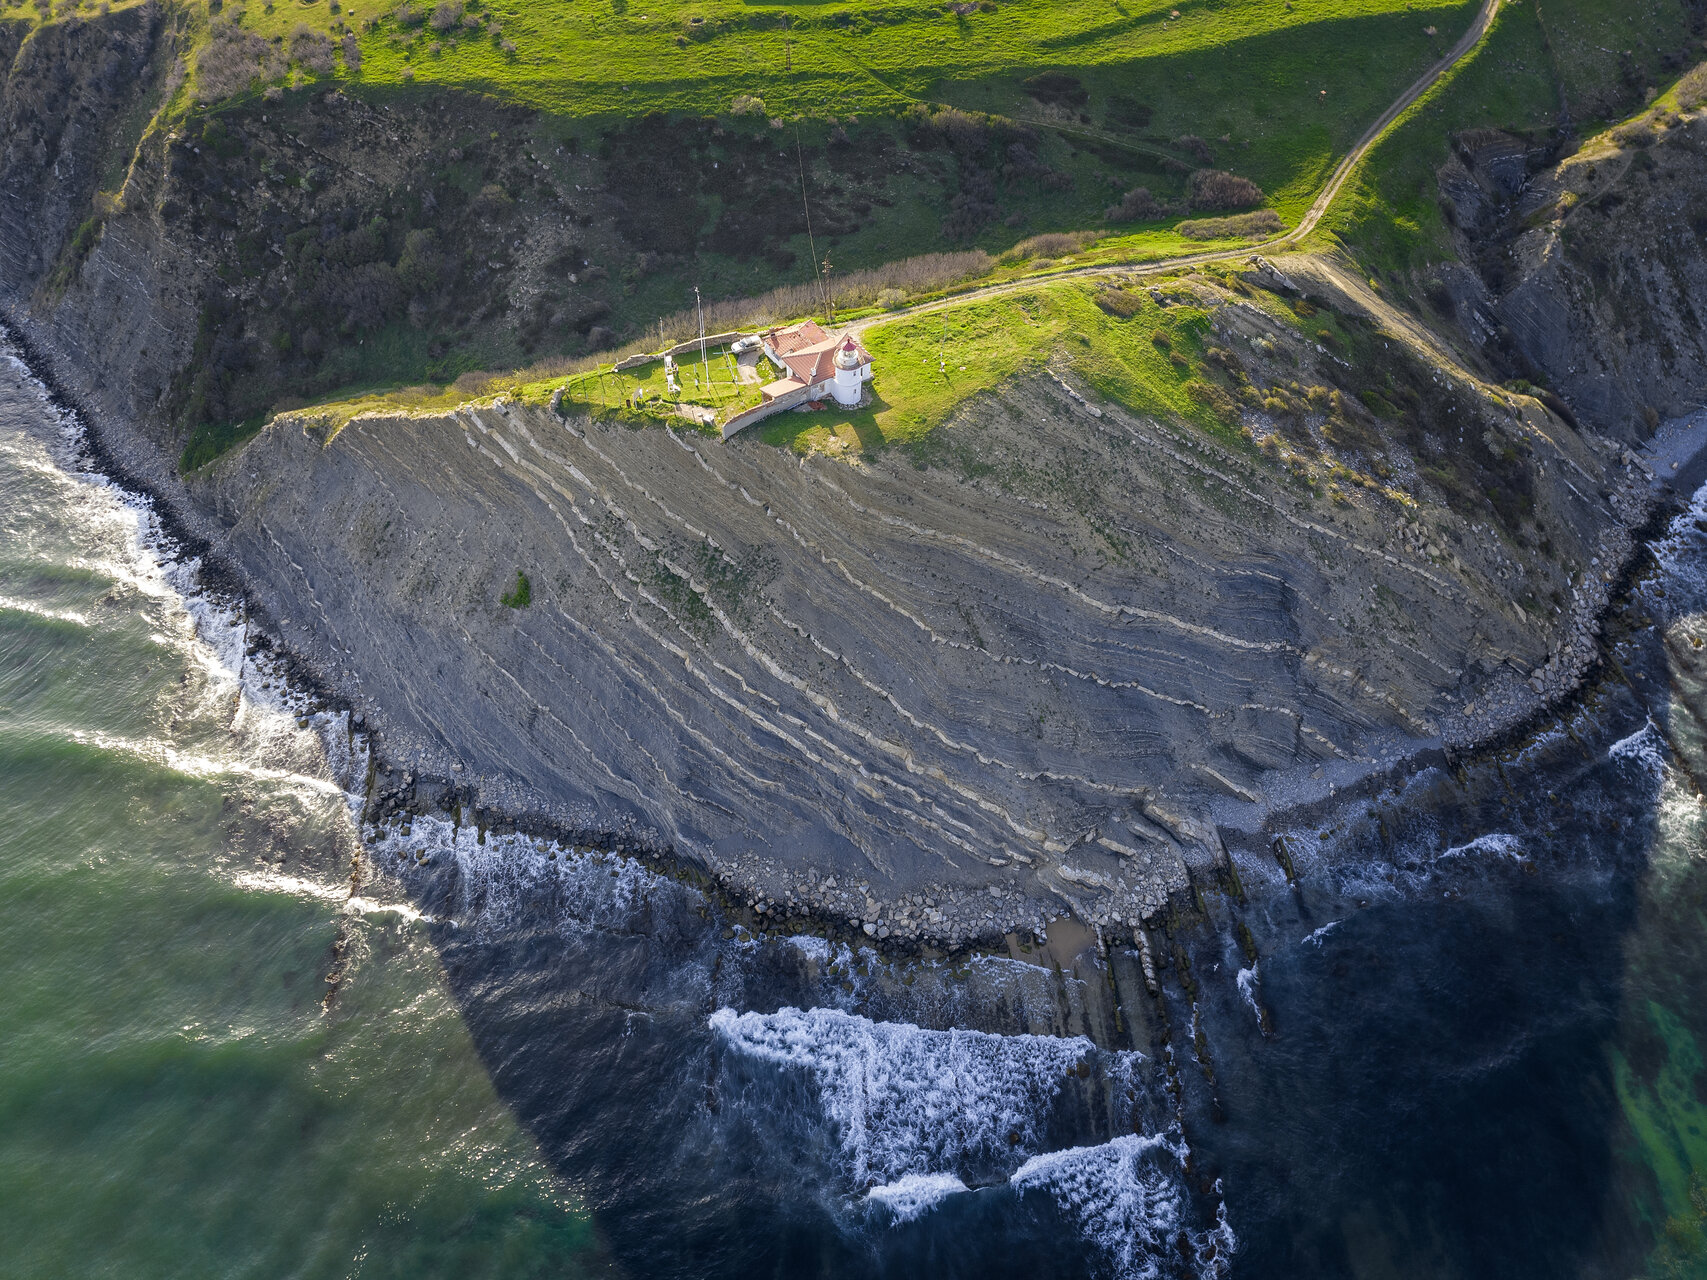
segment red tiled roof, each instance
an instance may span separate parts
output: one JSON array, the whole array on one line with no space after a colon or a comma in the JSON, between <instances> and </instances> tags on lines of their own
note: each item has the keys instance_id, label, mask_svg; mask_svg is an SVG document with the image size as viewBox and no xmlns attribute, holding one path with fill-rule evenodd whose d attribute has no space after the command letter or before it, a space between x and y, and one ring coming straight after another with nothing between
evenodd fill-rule
<instances>
[{"instance_id":1,"label":"red tiled roof","mask_svg":"<svg viewBox=\"0 0 1707 1280\"><path fill-rule=\"evenodd\" d=\"M763 336L780 357L785 357L802 349L828 340L830 335L815 322L809 320L796 325L770 330Z\"/></svg>"},{"instance_id":2,"label":"red tiled roof","mask_svg":"<svg viewBox=\"0 0 1707 1280\"><path fill-rule=\"evenodd\" d=\"M813 321L805 321L800 324L767 332L764 338L793 376L804 384L814 384L832 378L835 372L834 356L845 343L851 343L860 354L862 363L870 363L871 356L856 339L834 337Z\"/></svg>"}]
</instances>

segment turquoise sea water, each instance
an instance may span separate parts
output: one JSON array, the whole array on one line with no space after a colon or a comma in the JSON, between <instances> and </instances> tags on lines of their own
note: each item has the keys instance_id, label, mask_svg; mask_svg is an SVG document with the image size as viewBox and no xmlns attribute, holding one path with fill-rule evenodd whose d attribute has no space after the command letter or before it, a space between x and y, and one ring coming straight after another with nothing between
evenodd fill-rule
<instances>
[{"instance_id":1,"label":"turquoise sea water","mask_svg":"<svg viewBox=\"0 0 1707 1280\"><path fill-rule=\"evenodd\" d=\"M354 825L318 739L269 702L269 690L240 693L235 671L202 640L158 555L149 512L81 469L66 429L11 360L0 353L0 1272L8 1277L149 1276L575 1276L604 1270L588 1217L496 1096L447 990L425 926L410 909L348 898Z\"/></svg>"}]
</instances>

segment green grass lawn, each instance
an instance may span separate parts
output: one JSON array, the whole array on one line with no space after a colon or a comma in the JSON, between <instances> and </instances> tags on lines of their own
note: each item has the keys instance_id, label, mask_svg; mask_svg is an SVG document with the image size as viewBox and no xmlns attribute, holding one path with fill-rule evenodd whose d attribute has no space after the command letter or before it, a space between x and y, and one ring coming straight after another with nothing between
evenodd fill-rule
<instances>
[{"instance_id":1,"label":"green grass lawn","mask_svg":"<svg viewBox=\"0 0 1707 1280\"><path fill-rule=\"evenodd\" d=\"M290 35L300 23L321 30L346 24L361 34L364 79L399 82L407 68L416 80L473 89L569 115L629 117L655 111L725 113L738 93L759 96L772 115L888 112L925 99L956 101L989 79L1017 81L1039 71L1114 72L1116 92L1139 91L1154 108L1176 92L1210 103L1218 87L1259 107L1247 120L1261 124L1261 99L1330 89L1329 115L1354 111L1342 81L1346 66L1395 82L1445 48L1474 11L1472 3L1414 8L1399 0L1317 0L1291 8L1265 0L1006 0L991 11L958 16L937 3L851 3L834 8L720 0L526 0L477 0L466 12L484 22L443 32L398 22L396 6L359 4L335 14L326 0L297 1L250 10L244 23L262 35ZM425 16L434 5L416 2L412 11Z\"/></svg>"},{"instance_id":2,"label":"green grass lawn","mask_svg":"<svg viewBox=\"0 0 1707 1280\"><path fill-rule=\"evenodd\" d=\"M1065 280L994 300L976 302L874 326L863 335L874 361L873 404L866 409L783 413L751 429L765 442L804 451L861 452L895 442L916 442L942 423L960 404L1017 376L1049 367L1091 388L1102 397L1142 412L1165 413L1218 429L1214 415L1191 392L1190 383L1203 378L1203 339L1209 320L1190 292L1165 282L1160 288L1179 300L1163 306L1150 299L1148 288L1121 291L1122 317L1096 305L1104 286Z\"/></svg>"},{"instance_id":3,"label":"green grass lawn","mask_svg":"<svg viewBox=\"0 0 1707 1280\"><path fill-rule=\"evenodd\" d=\"M1446 49L1474 14L1474 1L1416 7L1405 0L1319 0L1292 6L1270 0L1182 0L1181 5L1105 0L1005 0L991 11L956 16L940 4L854 4L833 9L721 0L697 2L469 0L464 23L443 32L422 21L400 21L398 7L357 5L334 13L330 0L294 1L246 11L243 26L286 45L298 29L359 35L362 67L353 77L341 61L335 75L369 86L443 86L488 94L560 116L590 142L615 122L663 112L692 117L727 116L738 98L756 98L772 120L832 121L867 115L893 116L924 102L1007 115L1063 141L1074 158L1077 194L1039 195L1033 223L1039 228L1095 218L1124 184L1170 185L1181 161L1230 168L1256 180L1288 220L1300 214L1339 155L1398 92ZM1084 189L1102 177L1098 164L1117 170L1088 210ZM1182 153L1175 140L1189 134L1209 152ZM411 12L428 16L434 6L416 1ZM1056 78L1039 90L1036 76Z\"/></svg>"},{"instance_id":4,"label":"green grass lawn","mask_svg":"<svg viewBox=\"0 0 1707 1280\"><path fill-rule=\"evenodd\" d=\"M662 359L618 373L604 365L557 381L564 389L564 401L569 405L598 410L620 406L648 407L666 419L673 417L672 408L677 405L697 405L713 409L721 419L761 402L758 386L740 381L733 356L725 349L709 349L703 364L697 354L681 357L678 366L679 393L669 390ZM762 381L769 381L775 376L768 362L759 369ZM523 382L524 389L535 384Z\"/></svg>"}]
</instances>

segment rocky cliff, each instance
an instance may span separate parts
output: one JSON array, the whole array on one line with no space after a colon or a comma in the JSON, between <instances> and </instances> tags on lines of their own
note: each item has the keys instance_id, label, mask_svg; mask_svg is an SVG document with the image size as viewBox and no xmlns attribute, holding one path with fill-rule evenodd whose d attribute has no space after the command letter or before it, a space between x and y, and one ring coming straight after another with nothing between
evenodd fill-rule
<instances>
[{"instance_id":1,"label":"rocky cliff","mask_svg":"<svg viewBox=\"0 0 1707 1280\"><path fill-rule=\"evenodd\" d=\"M287 642L340 684L376 730L396 774L381 784L417 803L440 801L447 781L498 812L535 812L578 831L626 830L637 844L669 847L783 909L825 905L889 932L953 937L1031 924L1065 906L1093 922L1135 921L1219 852L1216 816L1255 827L1274 804L1327 793L1438 739L1476 698L1534 696L1518 679L1545 658L1552 627L1510 603L1518 583L1547 592L1565 573L1442 505L1397 522L1385 501L1324 507L1265 458L1032 379L961 412L933 456L888 452L854 463L680 432L560 420L547 409L487 401L442 416L361 416L328 439L312 415L288 416L190 482L191 499L224 527L217 538ZM1587 556L1611 519L1573 489L1597 457L1566 431L1536 463L1537 517L1565 558ZM519 568L531 581L528 606L503 603ZM951 916L941 908L969 887L991 896Z\"/></svg>"},{"instance_id":2,"label":"rocky cliff","mask_svg":"<svg viewBox=\"0 0 1707 1280\"><path fill-rule=\"evenodd\" d=\"M1539 145L1490 129L1460 137L1439 176L1443 200L1452 213L1461 260L1471 269L1448 273L1456 318L1477 348L1504 374L1545 384L1598 432L1631 444L1645 440L1659 421L1695 412L1702 400L1707 341L1701 321L1707 306L1707 116L1659 109L1577 146Z\"/></svg>"},{"instance_id":3,"label":"rocky cliff","mask_svg":"<svg viewBox=\"0 0 1707 1280\"><path fill-rule=\"evenodd\" d=\"M1532 713L1592 660L1592 626L1648 487L1619 445L1647 433L1635 401L1667 413L1700 390L1682 317L1701 300L1700 257L1688 242L1644 273L1632 248L1589 306L1564 305L1615 241L1637 245L1684 216L1634 159L1602 162L1595 196L1599 234L1579 240L1545 221L1514 241L1509 275L1465 286L1464 331L1486 322L1490 362L1516 352L1553 374L1546 404L1458 365L1447 344L1330 263L1298 258L1234 279L1180 281L1212 319L1219 363L1246 404L1220 432L1161 419L1040 371L967 405L919 446L841 459L663 429L635 430L490 398L441 415L364 415L335 431L314 413L282 413L245 445L183 478L184 406L296 368L297 352L256 334L314 273L243 274L241 253L297 252L283 221L325 214L317 245L355 247L377 207L416 185L412 124L376 105L323 99L281 126L252 115L242 138L194 142L146 126L171 84L174 30L146 6L16 39L0 98L0 306L52 375L86 406L95 434L236 572L262 621L378 734L377 809L438 805L522 817L705 866L766 909L826 911L883 935L963 942L1069 911L1099 925L1134 921L1223 854L1223 841L1443 745L1475 743ZM216 164L222 147L259 165L304 167L300 180L257 195ZM1298 320L1321 307L1362 337L1342 355ZM320 171L296 150L339 139L346 168ZM1666 129L1668 156L1686 168L1693 120ZM1577 377L1594 351L1617 377Z\"/></svg>"}]
</instances>

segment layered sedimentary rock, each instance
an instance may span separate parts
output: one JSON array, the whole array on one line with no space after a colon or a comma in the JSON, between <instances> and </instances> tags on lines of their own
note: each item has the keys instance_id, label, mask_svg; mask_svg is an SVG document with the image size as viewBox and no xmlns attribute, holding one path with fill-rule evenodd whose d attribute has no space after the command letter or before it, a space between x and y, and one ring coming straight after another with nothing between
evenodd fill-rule
<instances>
[{"instance_id":1,"label":"layered sedimentary rock","mask_svg":"<svg viewBox=\"0 0 1707 1280\"><path fill-rule=\"evenodd\" d=\"M1238 293L1227 281L1177 282L1211 318L1221 381L1246 397L1216 431L1157 420L1037 373L967 405L919 446L837 458L688 433L560 420L544 408L484 403L441 415L362 417L330 437L312 415L286 415L202 474L176 472L198 375L291 377L295 365L249 321L280 301L242 270L242 253L283 254L280 214L321 222L329 246L452 160L430 105L394 109L333 94L243 118L226 155L144 125L172 85L179 38L171 11L141 5L86 22L0 26L0 305L50 373L88 409L94 434L231 570L275 631L379 732L378 797L547 817L558 826L699 861L766 906L819 905L889 935L963 939L1069 910L1092 922L1135 919L1220 851L1223 836L1441 742L1473 742L1563 690L1592 654L1589 629L1646 480L1618 448L1703 393L1692 318L1707 301L1691 202L1702 179L1690 118L1581 156L1570 171L1526 145L1472 138L1442 177L1466 236L1465 263L1440 269L1473 369L1464 369L1415 319L1298 260ZM616 236L605 196L578 192L573 237L560 196L520 142L500 159L524 215L588 246ZM1314 296L1365 343L1357 368L1263 290ZM509 233L517 298L539 294L562 244ZM1549 406L1496 383L1546 373ZM526 608L503 604L520 570L532 585ZM574 284L590 308L612 282Z\"/></svg>"},{"instance_id":2,"label":"layered sedimentary rock","mask_svg":"<svg viewBox=\"0 0 1707 1280\"><path fill-rule=\"evenodd\" d=\"M1545 654L1546 630L1503 598L1519 568L1492 533L1436 510L1426 537L1363 505L1324 509L1264 458L1108 406L1095 410L1039 378L965 409L929 457L890 451L856 462L679 432L561 420L545 408L488 402L440 415L360 417L328 439L312 415L286 416L192 484L192 495L224 525L217 549L237 564L287 642L353 697L399 769L471 787L498 812L535 811L577 830L615 830L705 864L780 906L818 901L897 933L933 933L1035 922L1038 897L1094 920L1137 919L1218 849L1216 806L1263 811L1271 783L1293 789L1314 774L1348 778L1425 739L1489 685L1511 685ZM969 886L992 891L977 920L950 921L928 903ZM1570 539L1571 491L1542 481L1542 518ZM517 571L528 575L531 603L512 605Z\"/></svg>"}]
</instances>

